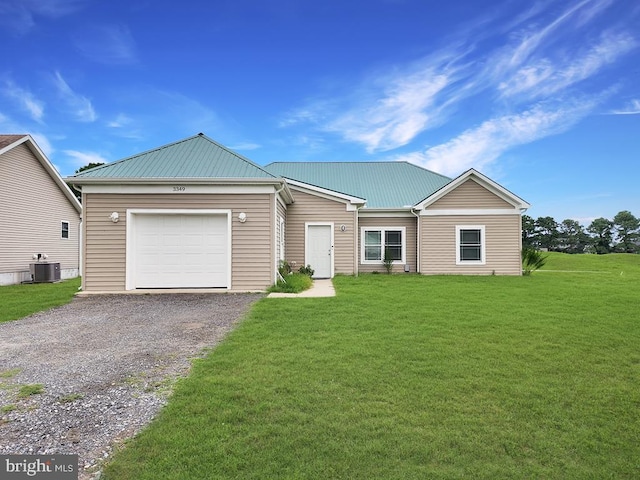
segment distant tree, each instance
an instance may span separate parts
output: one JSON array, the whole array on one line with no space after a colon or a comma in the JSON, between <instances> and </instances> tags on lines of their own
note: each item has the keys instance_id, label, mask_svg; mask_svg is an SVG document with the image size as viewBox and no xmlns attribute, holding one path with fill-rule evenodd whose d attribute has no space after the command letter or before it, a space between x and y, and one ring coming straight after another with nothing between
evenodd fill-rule
<instances>
[{"instance_id":1,"label":"distant tree","mask_svg":"<svg viewBox=\"0 0 640 480\"><path fill-rule=\"evenodd\" d=\"M638 232L640 228L640 220L633 215L628 211L625 210L618 213L613 220L613 226L615 230L618 242L615 247L615 250L624 253L635 253L639 251L639 247L637 241L640 236Z\"/></svg>"},{"instance_id":2,"label":"distant tree","mask_svg":"<svg viewBox=\"0 0 640 480\"><path fill-rule=\"evenodd\" d=\"M546 217L540 217L535 221L536 231L538 243L541 248L545 248L550 251L555 250L557 245L558 233L558 225L552 217L548 216Z\"/></svg>"},{"instance_id":3,"label":"distant tree","mask_svg":"<svg viewBox=\"0 0 640 480\"><path fill-rule=\"evenodd\" d=\"M96 162L92 162L80 168L75 171L75 174L103 165L104 165L104 163ZM78 199L80 201L82 201L82 196L80 191L75 188L72 184L68 184L68 185L74 194Z\"/></svg>"},{"instance_id":4,"label":"distant tree","mask_svg":"<svg viewBox=\"0 0 640 480\"><path fill-rule=\"evenodd\" d=\"M531 217L527 215L522 215L522 243L523 249L528 248L532 248L536 249L538 246L536 228L535 224L535 220Z\"/></svg>"},{"instance_id":5,"label":"distant tree","mask_svg":"<svg viewBox=\"0 0 640 480\"><path fill-rule=\"evenodd\" d=\"M601 217L594 219L587 229L588 232L592 234L592 243L597 254L606 254L612 252L613 232L612 233L613 226L613 222L605 218Z\"/></svg>"},{"instance_id":6,"label":"distant tree","mask_svg":"<svg viewBox=\"0 0 640 480\"><path fill-rule=\"evenodd\" d=\"M584 228L578 221L570 219L564 219L558 226L558 249L567 253L573 254L578 253L584 253L585 248L589 243L589 238L584 229Z\"/></svg>"}]
</instances>

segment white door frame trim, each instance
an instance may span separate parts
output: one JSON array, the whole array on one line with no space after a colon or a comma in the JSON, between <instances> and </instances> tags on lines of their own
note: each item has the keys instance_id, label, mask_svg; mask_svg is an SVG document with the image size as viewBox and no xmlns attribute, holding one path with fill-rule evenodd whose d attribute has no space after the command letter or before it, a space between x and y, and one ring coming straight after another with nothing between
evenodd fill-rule
<instances>
[{"instance_id":1,"label":"white door frame trim","mask_svg":"<svg viewBox=\"0 0 640 480\"><path fill-rule=\"evenodd\" d=\"M334 260L335 256L334 243L334 222L305 222L305 266L310 264L309 257L309 226L330 226L330 257L331 255L330 264L330 278L334 278Z\"/></svg>"},{"instance_id":2,"label":"white door frame trim","mask_svg":"<svg viewBox=\"0 0 640 480\"><path fill-rule=\"evenodd\" d=\"M232 286L231 283L232 273L231 269L232 263L232 214L231 209L137 209L126 209L126 263L125 267L126 275L125 290L133 290L136 288L134 275L135 269L135 245L133 232L135 224L135 215L141 214L144 215L226 215L227 219L227 290L231 290Z\"/></svg>"}]
</instances>

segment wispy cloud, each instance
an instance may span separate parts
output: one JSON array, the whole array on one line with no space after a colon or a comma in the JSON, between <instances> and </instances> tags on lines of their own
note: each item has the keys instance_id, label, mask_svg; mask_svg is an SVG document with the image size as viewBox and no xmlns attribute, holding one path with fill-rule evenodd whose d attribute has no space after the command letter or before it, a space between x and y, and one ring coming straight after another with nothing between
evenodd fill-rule
<instances>
[{"instance_id":1,"label":"wispy cloud","mask_svg":"<svg viewBox=\"0 0 640 480\"><path fill-rule=\"evenodd\" d=\"M625 107L621 109L609 111L610 114L621 115L636 115L640 114L640 99L633 99L625 105Z\"/></svg>"},{"instance_id":2,"label":"wispy cloud","mask_svg":"<svg viewBox=\"0 0 640 480\"><path fill-rule=\"evenodd\" d=\"M596 99L581 99L559 106L552 107L541 104L535 105L529 109L520 113L495 117L483 122L480 126L466 130L456 137L442 144L429 148L422 152L415 152L394 157L393 160L404 160L447 175L456 175L472 167L480 169L486 167L506 151L514 147L528 143L544 137L565 131L591 112L598 102Z\"/></svg>"},{"instance_id":3,"label":"wispy cloud","mask_svg":"<svg viewBox=\"0 0 640 480\"><path fill-rule=\"evenodd\" d=\"M107 122L107 126L110 128L124 128L128 126L132 123L133 119L126 114L120 113L112 120Z\"/></svg>"},{"instance_id":4,"label":"wispy cloud","mask_svg":"<svg viewBox=\"0 0 640 480\"><path fill-rule=\"evenodd\" d=\"M478 20L478 25L485 25L476 35L469 35L467 30L452 34L445 47L408 66L389 66L390 74L378 75L351 86L348 94L332 93L308 102L304 107L290 112L279 126L286 128L300 128L305 125L316 135L329 133L340 136L344 141L362 145L368 153L389 152L412 143L425 132L441 126L453 132L452 137L431 148L394 157L411 161L443 173L456 174L472 166L479 168L489 165L511 148L566 131L594 110L614 88L601 74L639 46L638 36L621 21L613 24L601 21L615 0L577 0L562 4L551 1L536 2L527 11L511 16L501 13ZM640 101L633 101L627 108L612 113L638 113Z\"/></svg>"},{"instance_id":5,"label":"wispy cloud","mask_svg":"<svg viewBox=\"0 0 640 480\"><path fill-rule=\"evenodd\" d=\"M575 52L560 59L554 60L548 57L542 58L525 65L519 69L510 77L498 85L498 89L503 97L525 94L530 99L545 97L553 94L595 75L605 67L613 63L639 45L636 39L626 32L618 33L609 31L603 33L597 43L591 46L583 52Z\"/></svg>"},{"instance_id":6,"label":"wispy cloud","mask_svg":"<svg viewBox=\"0 0 640 480\"><path fill-rule=\"evenodd\" d=\"M250 151L259 149L262 147L260 144L247 142L246 143L242 143L234 145L229 147L231 150L246 151Z\"/></svg>"},{"instance_id":7,"label":"wispy cloud","mask_svg":"<svg viewBox=\"0 0 640 480\"><path fill-rule=\"evenodd\" d=\"M127 65L137 62L135 43L129 28L123 25L100 25L83 29L80 33L75 36L74 43L77 49L87 58L93 61L109 65Z\"/></svg>"},{"instance_id":8,"label":"wispy cloud","mask_svg":"<svg viewBox=\"0 0 640 480\"><path fill-rule=\"evenodd\" d=\"M427 69L410 75L393 78L385 87L381 96L372 103L356 106L327 125L326 130L341 134L345 140L363 144L369 152L390 150L405 145L426 128L439 122L437 110L433 108L439 93L451 83L451 78L448 74Z\"/></svg>"},{"instance_id":9,"label":"wispy cloud","mask_svg":"<svg viewBox=\"0 0 640 480\"><path fill-rule=\"evenodd\" d=\"M350 95L329 100L313 100L304 107L289 112L280 123L280 127L288 127L306 123L316 125L318 130L339 135L345 140L363 145L368 152L387 151L407 144L423 131L441 124L450 100L463 91L465 87L459 87L457 93L450 91L452 86L460 82L466 76L465 66L459 64L465 53L454 49L444 51L403 68L367 80L354 88Z\"/></svg>"},{"instance_id":10,"label":"wispy cloud","mask_svg":"<svg viewBox=\"0 0 640 480\"><path fill-rule=\"evenodd\" d=\"M87 0L4 0L0 2L0 25L17 34L24 34L30 31L37 23L38 16L47 19L56 19L74 13L83 7Z\"/></svg>"},{"instance_id":11,"label":"wispy cloud","mask_svg":"<svg viewBox=\"0 0 640 480\"><path fill-rule=\"evenodd\" d=\"M106 163L109 161L99 154L94 152L84 152L73 150L64 150L63 153L72 159L73 164L79 168L87 165L90 163Z\"/></svg>"},{"instance_id":12,"label":"wispy cloud","mask_svg":"<svg viewBox=\"0 0 640 480\"><path fill-rule=\"evenodd\" d=\"M6 97L12 100L23 110L27 112L32 119L41 124L44 114L44 104L41 100L37 99L33 93L17 85L12 80L5 80L2 92Z\"/></svg>"},{"instance_id":13,"label":"wispy cloud","mask_svg":"<svg viewBox=\"0 0 640 480\"><path fill-rule=\"evenodd\" d=\"M60 97L67 106L78 121L85 122L92 122L97 119L97 115L90 100L86 97L75 92L71 88L59 72L55 72L53 79L54 84Z\"/></svg>"}]
</instances>

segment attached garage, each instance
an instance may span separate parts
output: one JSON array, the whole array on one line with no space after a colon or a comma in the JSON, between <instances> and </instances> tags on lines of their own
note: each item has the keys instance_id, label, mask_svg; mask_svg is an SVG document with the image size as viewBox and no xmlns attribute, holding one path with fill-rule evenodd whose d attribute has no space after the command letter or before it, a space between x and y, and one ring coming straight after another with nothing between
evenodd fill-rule
<instances>
[{"instance_id":1,"label":"attached garage","mask_svg":"<svg viewBox=\"0 0 640 480\"><path fill-rule=\"evenodd\" d=\"M218 210L157 210L131 209L127 212L127 290L159 288L230 288L231 280L231 212Z\"/></svg>"}]
</instances>

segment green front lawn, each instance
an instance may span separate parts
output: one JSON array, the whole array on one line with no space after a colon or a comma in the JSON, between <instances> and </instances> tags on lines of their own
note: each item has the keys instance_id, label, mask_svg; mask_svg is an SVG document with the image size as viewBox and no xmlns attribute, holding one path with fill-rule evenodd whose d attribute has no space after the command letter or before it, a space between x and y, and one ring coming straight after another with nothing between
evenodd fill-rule
<instances>
[{"instance_id":1,"label":"green front lawn","mask_svg":"<svg viewBox=\"0 0 640 480\"><path fill-rule=\"evenodd\" d=\"M5 286L0 287L0 323L21 318L32 314L41 311L65 304L70 302L80 286L81 278L77 278L55 283L26 284Z\"/></svg>"},{"instance_id":2,"label":"green front lawn","mask_svg":"<svg viewBox=\"0 0 640 480\"><path fill-rule=\"evenodd\" d=\"M104 479L445 479L470 478L619 479L640 477L640 311L639 307L640 255L570 256L551 254L544 270L529 277L481 277L394 275L367 275L335 278L336 298L271 299L258 302L246 320L206 358L196 361L191 376L178 384L169 404L152 425L118 453L105 471Z\"/></svg>"}]
</instances>

